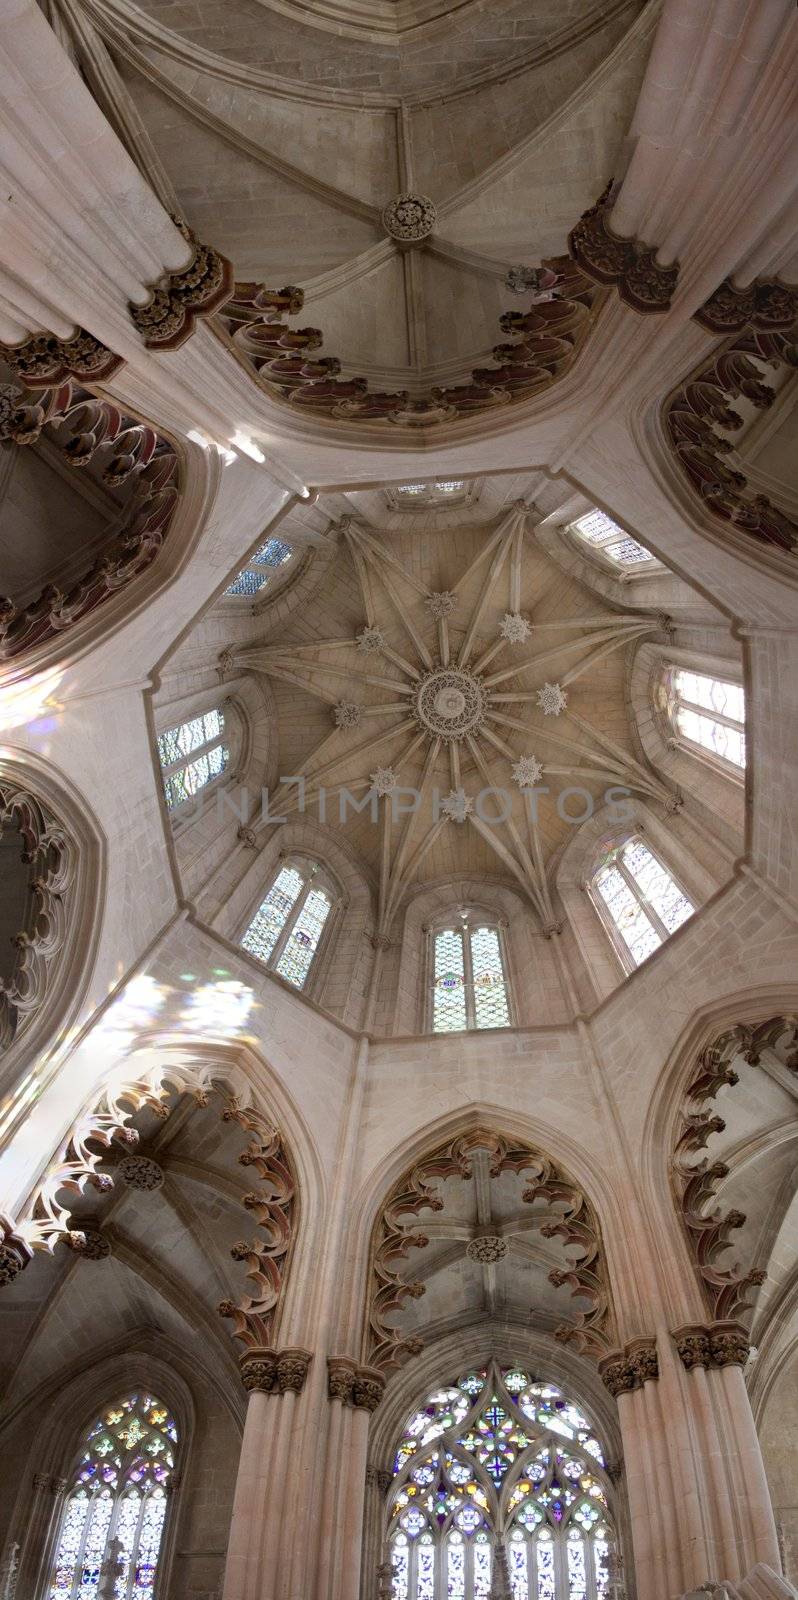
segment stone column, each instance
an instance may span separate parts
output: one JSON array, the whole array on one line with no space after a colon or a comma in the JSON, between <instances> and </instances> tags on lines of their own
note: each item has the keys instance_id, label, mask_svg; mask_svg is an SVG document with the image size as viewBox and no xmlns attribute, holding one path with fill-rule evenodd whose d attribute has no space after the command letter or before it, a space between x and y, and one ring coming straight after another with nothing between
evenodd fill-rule
<instances>
[{"instance_id":1,"label":"stone column","mask_svg":"<svg viewBox=\"0 0 798 1600\"><path fill-rule=\"evenodd\" d=\"M33 1478L33 1500L20 1554L16 1576L17 1592L20 1596L28 1592L38 1594L46 1585L60 1523L68 1480L45 1473L34 1473Z\"/></svg>"},{"instance_id":2,"label":"stone column","mask_svg":"<svg viewBox=\"0 0 798 1600\"><path fill-rule=\"evenodd\" d=\"M733 1321L719 1321L706 1325L689 1325L674 1331L673 1340L686 1374L684 1383L705 1426L698 1438L711 1490L711 1503L715 1518L715 1536L709 1553L716 1571L702 1575L735 1579L746 1576L757 1563L766 1563L778 1573L781 1569L777 1531L761 1451L743 1375L750 1352L750 1340L745 1326Z\"/></svg>"},{"instance_id":3,"label":"stone column","mask_svg":"<svg viewBox=\"0 0 798 1600\"><path fill-rule=\"evenodd\" d=\"M331 1357L328 1361L328 1382L331 1410L321 1521L317 1587L314 1600L361 1600L360 1582L364 1528L364 1507L366 1486L369 1418L381 1400L385 1385L385 1374L370 1368L357 1366L351 1358Z\"/></svg>"},{"instance_id":4,"label":"stone column","mask_svg":"<svg viewBox=\"0 0 798 1600\"><path fill-rule=\"evenodd\" d=\"M280 1566L280 1546L287 1506L289 1450L296 1398L303 1388L311 1357L305 1350L253 1348L240 1357L242 1380L249 1395L246 1421L236 1484L222 1600L277 1600Z\"/></svg>"}]
</instances>

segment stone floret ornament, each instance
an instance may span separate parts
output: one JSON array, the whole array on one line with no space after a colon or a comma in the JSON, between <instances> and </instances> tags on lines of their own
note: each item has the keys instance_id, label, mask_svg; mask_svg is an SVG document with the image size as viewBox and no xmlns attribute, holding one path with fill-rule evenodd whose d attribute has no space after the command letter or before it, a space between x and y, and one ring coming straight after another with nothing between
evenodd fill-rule
<instances>
[{"instance_id":1,"label":"stone floret ornament","mask_svg":"<svg viewBox=\"0 0 798 1600\"><path fill-rule=\"evenodd\" d=\"M569 236L569 250L574 260L589 277L602 284L615 285L623 302L639 312L648 313L662 313L669 310L678 279L679 268L678 263L663 267L656 261L657 249L634 239L622 238L611 231L608 219L616 198L611 180L595 204L584 213Z\"/></svg>"},{"instance_id":2,"label":"stone floret ornament","mask_svg":"<svg viewBox=\"0 0 798 1600\"><path fill-rule=\"evenodd\" d=\"M538 759L531 755L518 757L511 769L512 776L519 789L532 788L538 783L544 771L543 766Z\"/></svg>"},{"instance_id":3,"label":"stone floret ornament","mask_svg":"<svg viewBox=\"0 0 798 1600\"><path fill-rule=\"evenodd\" d=\"M537 693L537 702L540 709L547 715L559 716L567 707L567 694L559 684L552 684L547 682Z\"/></svg>"},{"instance_id":4,"label":"stone floret ornament","mask_svg":"<svg viewBox=\"0 0 798 1600\"><path fill-rule=\"evenodd\" d=\"M431 592L426 598L425 604L433 620L438 621L446 619L452 615L456 609L458 604L457 595L450 591Z\"/></svg>"},{"instance_id":5,"label":"stone floret ornament","mask_svg":"<svg viewBox=\"0 0 798 1600\"><path fill-rule=\"evenodd\" d=\"M374 790L379 797L383 797L389 794L397 787L398 779L392 768L379 767L369 775Z\"/></svg>"},{"instance_id":6,"label":"stone floret ornament","mask_svg":"<svg viewBox=\"0 0 798 1600\"><path fill-rule=\"evenodd\" d=\"M525 643L532 631L532 624L519 613L506 612L499 626L499 633L508 643L515 644Z\"/></svg>"},{"instance_id":7,"label":"stone floret ornament","mask_svg":"<svg viewBox=\"0 0 798 1600\"><path fill-rule=\"evenodd\" d=\"M340 701L333 707L332 714L335 727L344 730L352 730L358 727L361 719L361 707L353 702L345 701Z\"/></svg>"},{"instance_id":8,"label":"stone floret ornament","mask_svg":"<svg viewBox=\"0 0 798 1600\"><path fill-rule=\"evenodd\" d=\"M408 244L417 243L430 235L434 229L437 218L436 206L428 196L410 192L406 192L399 195L385 207L382 213L383 226L390 237L401 243Z\"/></svg>"},{"instance_id":9,"label":"stone floret ornament","mask_svg":"<svg viewBox=\"0 0 798 1600\"><path fill-rule=\"evenodd\" d=\"M381 631L378 627L365 626L356 637L356 645L359 652L363 654L379 653L384 648L385 640Z\"/></svg>"},{"instance_id":10,"label":"stone floret ornament","mask_svg":"<svg viewBox=\"0 0 798 1600\"><path fill-rule=\"evenodd\" d=\"M472 797L468 796L462 788L453 790L441 800L440 807L442 814L452 821L458 824L463 824L474 809L474 801Z\"/></svg>"},{"instance_id":11,"label":"stone floret ornament","mask_svg":"<svg viewBox=\"0 0 798 1600\"><path fill-rule=\"evenodd\" d=\"M227 260L210 246L201 243L181 220L174 219L182 234L191 245L193 253L188 266L178 272L165 274L152 289L147 303L141 306L130 303L130 315L147 348L165 351L178 349L193 332L197 318L208 316L230 299L235 287L233 268Z\"/></svg>"}]
</instances>

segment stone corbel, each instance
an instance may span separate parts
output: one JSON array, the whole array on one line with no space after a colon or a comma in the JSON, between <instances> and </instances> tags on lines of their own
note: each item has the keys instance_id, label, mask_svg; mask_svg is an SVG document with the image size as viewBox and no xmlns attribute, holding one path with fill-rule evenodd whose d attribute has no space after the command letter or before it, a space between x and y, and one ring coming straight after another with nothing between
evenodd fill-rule
<instances>
[{"instance_id":1,"label":"stone corbel","mask_svg":"<svg viewBox=\"0 0 798 1600\"><path fill-rule=\"evenodd\" d=\"M174 219L181 232L193 248L193 257L188 266L178 272L165 274L151 290L149 301L143 307L130 303L130 315L147 348L165 351L178 349L193 332L198 317L207 317L231 298L235 287L234 273L231 264L213 248L200 242L181 221Z\"/></svg>"},{"instance_id":2,"label":"stone corbel","mask_svg":"<svg viewBox=\"0 0 798 1600\"><path fill-rule=\"evenodd\" d=\"M658 1379L659 1373L656 1339L652 1337L644 1337L631 1342L622 1349L611 1353L598 1362L598 1370L603 1383L613 1397L642 1388L646 1382Z\"/></svg>"},{"instance_id":3,"label":"stone corbel","mask_svg":"<svg viewBox=\"0 0 798 1600\"><path fill-rule=\"evenodd\" d=\"M312 1358L312 1353L291 1347L281 1351L265 1347L253 1347L238 1357L243 1386L248 1392L271 1393L302 1392Z\"/></svg>"},{"instance_id":4,"label":"stone corbel","mask_svg":"<svg viewBox=\"0 0 798 1600\"><path fill-rule=\"evenodd\" d=\"M698 1367L706 1369L737 1365L744 1367L748 1360L751 1348L749 1334L741 1323L729 1319L706 1325L690 1324L673 1330L672 1337L682 1363L688 1372Z\"/></svg>"},{"instance_id":5,"label":"stone corbel","mask_svg":"<svg viewBox=\"0 0 798 1600\"><path fill-rule=\"evenodd\" d=\"M615 202L612 181L594 205L585 212L569 235L569 251L572 258L589 278L598 283L616 286L622 301L637 311L645 313L660 313L669 310L678 278L679 265L661 266L656 260L657 247L649 247L634 239L623 238L613 233L607 220Z\"/></svg>"}]
</instances>

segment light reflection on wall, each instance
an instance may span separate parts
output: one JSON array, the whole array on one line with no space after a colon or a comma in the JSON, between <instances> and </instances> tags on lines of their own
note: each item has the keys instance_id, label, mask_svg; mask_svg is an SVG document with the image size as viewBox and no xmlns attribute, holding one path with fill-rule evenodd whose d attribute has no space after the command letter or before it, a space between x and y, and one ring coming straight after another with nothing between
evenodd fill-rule
<instances>
[{"instance_id":1,"label":"light reflection on wall","mask_svg":"<svg viewBox=\"0 0 798 1600\"><path fill-rule=\"evenodd\" d=\"M55 724L53 718L46 714L60 710L60 705L54 698L54 693L62 677L62 672L56 668L20 682L12 682L0 687L0 732L33 724L28 730L33 734L41 734L51 731ZM38 719L43 719L40 726L35 725Z\"/></svg>"},{"instance_id":2,"label":"light reflection on wall","mask_svg":"<svg viewBox=\"0 0 798 1600\"><path fill-rule=\"evenodd\" d=\"M194 1029L230 1036L241 1032L247 1019L254 1000L253 989L237 980L220 980L203 984L189 996L188 1004L180 1013L181 1018Z\"/></svg>"}]
</instances>

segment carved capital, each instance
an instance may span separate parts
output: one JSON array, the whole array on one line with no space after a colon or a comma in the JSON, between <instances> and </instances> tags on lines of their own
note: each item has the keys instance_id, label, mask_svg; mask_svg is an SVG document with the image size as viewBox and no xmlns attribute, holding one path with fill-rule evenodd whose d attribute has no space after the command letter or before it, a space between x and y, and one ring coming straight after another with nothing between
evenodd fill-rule
<instances>
[{"instance_id":1,"label":"carved capital","mask_svg":"<svg viewBox=\"0 0 798 1600\"><path fill-rule=\"evenodd\" d=\"M67 1242L70 1248L84 1260L97 1261L108 1259L112 1252L110 1240L98 1227L92 1227L84 1225L79 1231L71 1231L67 1237Z\"/></svg>"},{"instance_id":2,"label":"carved capital","mask_svg":"<svg viewBox=\"0 0 798 1600\"><path fill-rule=\"evenodd\" d=\"M674 1331L672 1335L680 1359L687 1370L691 1370L696 1367L708 1368L711 1363L711 1352L708 1330L700 1325L687 1325Z\"/></svg>"},{"instance_id":3,"label":"carved capital","mask_svg":"<svg viewBox=\"0 0 798 1600\"><path fill-rule=\"evenodd\" d=\"M146 1192L160 1189L164 1181L164 1174L160 1164L143 1154L133 1154L124 1157L120 1162L117 1169L118 1175L128 1187Z\"/></svg>"},{"instance_id":4,"label":"carved capital","mask_svg":"<svg viewBox=\"0 0 798 1600\"><path fill-rule=\"evenodd\" d=\"M206 317L229 300L235 287L232 265L210 246L201 243L185 225L175 219L180 230L193 247L193 257L188 266L179 272L164 275L151 291L149 301L143 306L130 305L131 318L147 347L163 351L178 349L193 332L198 317Z\"/></svg>"},{"instance_id":5,"label":"carved capital","mask_svg":"<svg viewBox=\"0 0 798 1600\"><path fill-rule=\"evenodd\" d=\"M272 1393L276 1386L277 1351L257 1348L245 1353L239 1357L239 1364L243 1385L247 1392Z\"/></svg>"},{"instance_id":6,"label":"carved capital","mask_svg":"<svg viewBox=\"0 0 798 1600\"><path fill-rule=\"evenodd\" d=\"M12 1282L32 1258L33 1252L23 1239L15 1232L13 1222L5 1216L0 1216L0 1286L4 1286Z\"/></svg>"},{"instance_id":7,"label":"carved capital","mask_svg":"<svg viewBox=\"0 0 798 1600\"><path fill-rule=\"evenodd\" d=\"M352 1403L355 1408L361 1408L373 1413L379 1405L385 1389L386 1379L383 1373L375 1369L365 1367L357 1369L355 1375L352 1399Z\"/></svg>"},{"instance_id":8,"label":"carved capital","mask_svg":"<svg viewBox=\"0 0 798 1600\"><path fill-rule=\"evenodd\" d=\"M748 1331L741 1323L731 1320L721 1320L708 1325L691 1325L675 1330L672 1336L683 1365L689 1370L699 1366L705 1369L736 1365L744 1367L748 1360L751 1347Z\"/></svg>"},{"instance_id":9,"label":"carved capital","mask_svg":"<svg viewBox=\"0 0 798 1600\"><path fill-rule=\"evenodd\" d=\"M82 381L100 382L108 379L124 364L122 359L84 329L80 328L66 341L48 333L35 333L18 345L0 344L3 357L16 376L30 389L46 389L72 378Z\"/></svg>"},{"instance_id":10,"label":"carved capital","mask_svg":"<svg viewBox=\"0 0 798 1600\"><path fill-rule=\"evenodd\" d=\"M761 279L742 289L738 288L727 278L694 314L695 320L710 332L723 336L741 331L748 326L760 331L775 330L789 330L798 317L798 289L776 279Z\"/></svg>"},{"instance_id":11,"label":"carved capital","mask_svg":"<svg viewBox=\"0 0 798 1600\"><path fill-rule=\"evenodd\" d=\"M340 1357L330 1357L328 1361L328 1394L330 1399L338 1399L345 1405L351 1405L355 1378L355 1363L346 1358Z\"/></svg>"},{"instance_id":12,"label":"carved capital","mask_svg":"<svg viewBox=\"0 0 798 1600\"><path fill-rule=\"evenodd\" d=\"M659 1379L659 1370L655 1338L641 1338L626 1345L623 1350L612 1352L599 1362L598 1370L603 1383L613 1397L639 1389L648 1381Z\"/></svg>"},{"instance_id":13,"label":"carved capital","mask_svg":"<svg viewBox=\"0 0 798 1600\"><path fill-rule=\"evenodd\" d=\"M634 239L622 238L612 232L607 221L615 200L610 183L593 207L584 213L569 236L569 248L572 258L590 278L599 283L615 285L622 300L636 310L644 313L664 312L669 309L678 278L678 262L664 268L656 260L656 247L650 247Z\"/></svg>"},{"instance_id":14,"label":"carved capital","mask_svg":"<svg viewBox=\"0 0 798 1600\"><path fill-rule=\"evenodd\" d=\"M296 1393L302 1392L312 1357L311 1353L298 1349L286 1349L277 1355L277 1384L281 1394L290 1391Z\"/></svg>"}]
</instances>

